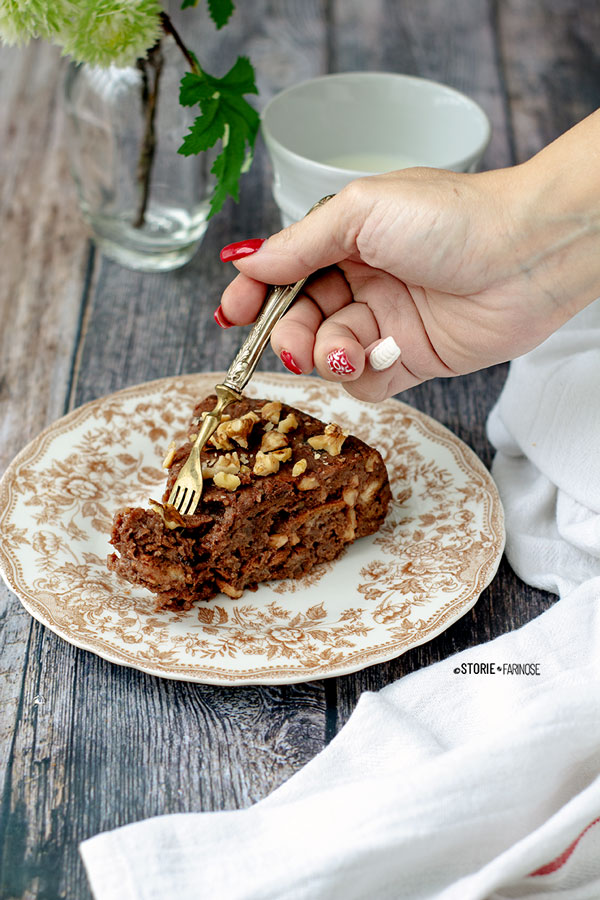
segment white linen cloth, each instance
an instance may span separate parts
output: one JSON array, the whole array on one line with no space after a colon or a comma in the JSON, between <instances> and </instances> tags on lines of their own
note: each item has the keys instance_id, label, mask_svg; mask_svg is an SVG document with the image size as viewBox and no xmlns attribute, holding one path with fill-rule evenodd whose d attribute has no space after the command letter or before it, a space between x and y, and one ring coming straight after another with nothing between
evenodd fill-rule
<instances>
[{"instance_id":1,"label":"white linen cloth","mask_svg":"<svg viewBox=\"0 0 600 900\"><path fill-rule=\"evenodd\" d=\"M95 900L193 900L492 900L558 897L567 900L599 900L600 890L600 300L596 302L533 352L511 364L508 380L489 422L489 433L498 450L494 470L506 507L509 559L523 579L562 595L559 602L525 627L412 674L377 693L364 693L348 723L324 751L265 800L246 810L157 817L93 837L80 846ZM476 664L537 663L540 675L474 674Z\"/></svg>"}]
</instances>

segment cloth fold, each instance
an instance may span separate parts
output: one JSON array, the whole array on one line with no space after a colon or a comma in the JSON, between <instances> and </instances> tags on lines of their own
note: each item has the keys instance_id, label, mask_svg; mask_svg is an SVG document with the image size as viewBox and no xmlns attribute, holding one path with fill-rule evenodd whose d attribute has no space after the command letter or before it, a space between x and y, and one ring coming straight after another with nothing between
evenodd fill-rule
<instances>
[{"instance_id":1,"label":"cloth fold","mask_svg":"<svg viewBox=\"0 0 600 900\"><path fill-rule=\"evenodd\" d=\"M488 434L497 451L492 470L500 491L505 509L508 559L518 575L531 585L562 595L600 573L600 299L575 317L539 347L511 363L509 375L501 395L488 420Z\"/></svg>"},{"instance_id":2,"label":"cloth fold","mask_svg":"<svg viewBox=\"0 0 600 900\"><path fill-rule=\"evenodd\" d=\"M522 628L412 674L377 693L364 693L348 723L324 751L264 800L243 811L164 815L93 837L80 846L95 900L157 900L167 897L242 900L477 900L559 896L565 900L598 900L600 892L600 720L600 466L592 471L600 446L600 300L539 347L511 365L507 383L489 421L489 433L498 450L493 470L506 508L509 560L525 580L561 594L560 602Z\"/></svg>"}]
</instances>

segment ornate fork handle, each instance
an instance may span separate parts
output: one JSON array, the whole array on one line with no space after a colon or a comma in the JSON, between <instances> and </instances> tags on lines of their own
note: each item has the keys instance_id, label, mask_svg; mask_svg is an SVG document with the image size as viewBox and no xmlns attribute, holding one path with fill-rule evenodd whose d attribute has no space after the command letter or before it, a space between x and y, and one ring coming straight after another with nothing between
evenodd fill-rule
<instances>
[{"instance_id":1,"label":"ornate fork handle","mask_svg":"<svg viewBox=\"0 0 600 900\"><path fill-rule=\"evenodd\" d=\"M283 286L278 286L271 288L260 313L252 329L228 370L223 383L224 387L235 392L241 393L253 374L275 325L284 314L303 287L307 279L303 278L294 284ZM321 199L309 211L307 215L330 199L331 195Z\"/></svg>"},{"instance_id":2,"label":"ornate fork handle","mask_svg":"<svg viewBox=\"0 0 600 900\"><path fill-rule=\"evenodd\" d=\"M308 279L304 278L294 284L272 288L252 329L229 368L223 383L225 387L241 393L254 372L272 332L274 327L289 307Z\"/></svg>"},{"instance_id":3,"label":"ornate fork handle","mask_svg":"<svg viewBox=\"0 0 600 900\"><path fill-rule=\"evenodd\" d=\"M255 370L275 325L291 304L307 280L304 278L294 284L272 288L253 327L229 368L223 383L216 385L215 390L218 400L213 410L205 414L192 453L199 460L200 451L218 426L225 408L233 401L241 399L242 393Z\"/></svg>"}]
</instances>

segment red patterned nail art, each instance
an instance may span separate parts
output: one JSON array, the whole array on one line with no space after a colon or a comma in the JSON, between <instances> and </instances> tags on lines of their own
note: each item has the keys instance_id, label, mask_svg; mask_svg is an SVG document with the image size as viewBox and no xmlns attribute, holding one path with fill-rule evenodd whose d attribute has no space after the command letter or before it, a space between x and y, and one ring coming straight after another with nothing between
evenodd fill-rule
<instances>
[{"instance_id":1,"label":"red patterned nail art","mask_svg":"<svg viewBox=\"0 0 600 900\"><path fill-rule=\"evenodd\" d=\"M252 254L258 250L266 240L264 239L250 239L226 245L220 252L220 259L224 262L232 262Z\"/></svg>"},{"instance_id":2,"label":"red patterned nail art","mask_svg":"<svg viewBox=\"0 0 600 900\"><path fill-rule=\"evenodd\" d=\"M349 360L345 348L341 348L330 352L327 357L327 364L334 375L346 375L353 374L356 370Z\"/></svg>"},{"instance_id":3,"label":"red patterned nail art","mask_svg":"<svg viewBox=\"0 0 600 900\"><path fill-rule=\"evenodd\" d=\"M302 370L298 365L289 351L283 350L280 355L281 361L286 368L290 371L295 374L302 374Z\"/></svg>"},{"instance_id":4,"label":"red patterned nail art","mask_svg":"<svg viewBox=\"0 0 600 900\"><path fill-rule=\"evenodd\" d=\"M223 312L222 308L220 305L214 313L214 318L217 324L222 328L227 328L232 327L232 323L228 320Z\"/></svg>"}]
</instances>

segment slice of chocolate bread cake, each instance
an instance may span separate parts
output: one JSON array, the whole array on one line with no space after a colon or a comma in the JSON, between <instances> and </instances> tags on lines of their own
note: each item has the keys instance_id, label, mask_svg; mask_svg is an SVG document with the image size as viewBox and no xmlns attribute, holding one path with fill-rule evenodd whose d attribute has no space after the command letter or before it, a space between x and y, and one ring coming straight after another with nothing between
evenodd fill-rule
<instances>
[{"instance_id":1,"label":"slice of chocolate bread cake","mask_svg":"<svg viewBox=\"0 0 600 900\"><path fill-rule=\"evenodd\" d=\"M216 397L208 397L196 406L189 431L189 441L179 448L171 447L164 464L170 471L162 504L151 500L151 509L123 508L115 514L111 542L117 552L108 557L108 567L136 585L142 585L157 595L157 608L188 609L195 600L208 600L220 591L235 599L265 580L303 577L319 562L335 559L349 542L376 531L384 520L391 495L385 466L379 453L354 436L347 435L336 425L322 422L281 402L245 398L232 404L202 453L204 487L196 514L183 517L165 502L179 471L188 456L203 412L213 409Z\"/></svg>"}]
</instances>

